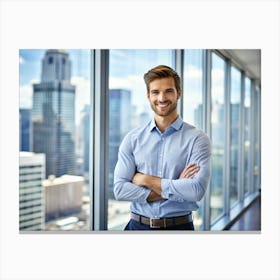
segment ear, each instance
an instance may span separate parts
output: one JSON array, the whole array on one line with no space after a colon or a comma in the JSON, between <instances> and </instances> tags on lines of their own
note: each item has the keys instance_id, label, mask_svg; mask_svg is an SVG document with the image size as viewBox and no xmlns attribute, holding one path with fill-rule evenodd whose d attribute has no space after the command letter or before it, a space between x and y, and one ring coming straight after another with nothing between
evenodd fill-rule
<instances>
[{"instance_id":1,"label":"ear","mask_svg":"<svg viewBox=\"0 0 280 280\"><path fill-rule=\"evenodd\" d=\"M147 99L150 99L150 95L148 91L146 94Z\"/></svg>"},{"instance_id":2,"label":"ear","mask_svg":"<svg viewBox=\"0 0 280 280\"><path fill-rule=\"evenodd\" d=\"M180 91L182 90L178 91L178 94L177 99L180 99L182 95L182 91Z\"/></svg>"}]
</instances>

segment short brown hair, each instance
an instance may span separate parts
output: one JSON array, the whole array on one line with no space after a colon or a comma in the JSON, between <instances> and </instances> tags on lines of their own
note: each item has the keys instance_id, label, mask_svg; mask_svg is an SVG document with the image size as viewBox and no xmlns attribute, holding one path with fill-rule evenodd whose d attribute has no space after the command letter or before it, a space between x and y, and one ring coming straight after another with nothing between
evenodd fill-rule
<instances>
[{"instance_id":1,"label":"short brown hair","mask_svg":"<svg viewBox=\"0 0 280 280\"><path fill-rule=\"evenodd\" d=\"M180 78L176 71L172 69L172 68L165 65L159 65L151 69L146 73L144 75L144 79L147 89L148 93L149 91L149 84L156 79L166 78L171 77L173 77L175 84L176 89L177 91L181 91L181 83Z\"/></svg>"}]
</instances>

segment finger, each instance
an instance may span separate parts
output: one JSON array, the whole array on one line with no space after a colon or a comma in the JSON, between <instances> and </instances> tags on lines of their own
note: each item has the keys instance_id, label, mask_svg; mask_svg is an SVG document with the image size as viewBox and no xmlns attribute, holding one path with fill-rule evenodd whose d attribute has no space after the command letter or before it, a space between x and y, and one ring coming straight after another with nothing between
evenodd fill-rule
<instances>
[{"instance_id":1,"label":"finger","mask_svg":"<svg viewBox=\"0 0 280 280\"><path fill-rule=\"evenodd\" d=\"M185 171L183 175L184 175L184 178L190 178L194 177L194 175L198 172L200 168L199 166L194 166L196 167L189 168Z\"/></svg>"}]
</instances>

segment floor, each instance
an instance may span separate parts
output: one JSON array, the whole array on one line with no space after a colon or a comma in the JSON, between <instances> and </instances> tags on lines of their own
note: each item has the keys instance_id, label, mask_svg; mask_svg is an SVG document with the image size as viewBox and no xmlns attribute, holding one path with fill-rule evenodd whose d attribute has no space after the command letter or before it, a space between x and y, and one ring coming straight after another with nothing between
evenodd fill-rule
<instances>
[{"instance_id":1,"label":"floor","mask_svg":"<svg viewBox=\"0 0 280 280\"><path fill-rule=\"evenodd\" d=\"M240 219L235 222L229 229L229 231L260 231L261 229L261 198L259 197L250 207L240 218Z\"/></svg>"}]
</instances>

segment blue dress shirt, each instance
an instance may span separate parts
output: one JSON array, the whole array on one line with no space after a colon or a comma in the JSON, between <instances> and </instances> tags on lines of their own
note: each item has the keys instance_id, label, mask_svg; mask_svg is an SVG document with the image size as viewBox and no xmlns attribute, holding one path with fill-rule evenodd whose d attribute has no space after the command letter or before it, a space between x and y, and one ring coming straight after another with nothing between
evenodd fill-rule
<instances>
[{"instance_id":1,"label":"blue dress shirt","mask_svg":"<svg viewBox=\"0 0 280 280\"><path fill-rule=\"evenodd\" d=\"M205 133L191 125L186 123L179 117L162 133L158 128L154 120L152 120L145 126L137 128L128 133L123 140L119 148L118 161L115 168L114 177L114 192L116 200L122 200L131 201L131 211L140 215L148 217L172 217L181 216L198 209L197 201L201 200L209 183L210 175L210 159L211 151L209 138ZM144 186L140 187L130 182L136 172L156 176L161 178L162 197L166 199L153 202L147 202L147 198L152 191ZM197 163L200 167L199 172L192 178L188 178L178 179L182 170L190 163Z\"/></svg>"}]
</instances>

